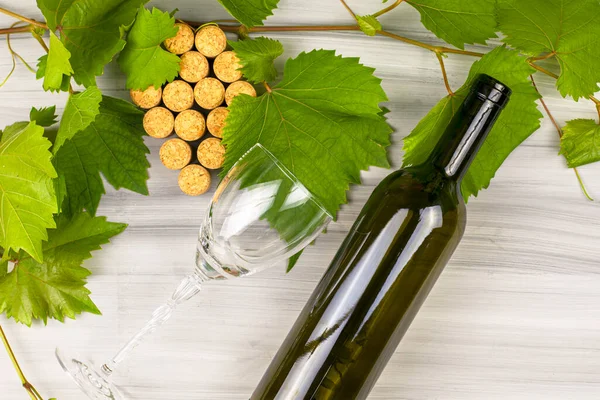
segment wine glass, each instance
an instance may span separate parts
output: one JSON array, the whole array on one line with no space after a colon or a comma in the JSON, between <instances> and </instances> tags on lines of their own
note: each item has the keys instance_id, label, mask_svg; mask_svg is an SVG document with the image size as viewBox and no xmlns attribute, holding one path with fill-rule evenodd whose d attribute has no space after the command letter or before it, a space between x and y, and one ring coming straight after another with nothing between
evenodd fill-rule
<instances>
[{"instance_id":1,"label":"wine glass","mask_svg":"<svg viewBox=\"0 0 600 400\"><path fill-rule=\"evenodd\" d=\"M230 170L216 190L200 230L196 256L196 267L192 273L184 278L169 300L155 310L147 324L107 362L98 368L90 361L69 355L57 349L56 355L62 367L91 399L102 400L121 400L125 398L109 377L116 368L142 340L168 320L177 306L197 294L204 282L247 276L287 260L314 240L331 220L331 215L276 157L258 143L250 149Z\"/></svg>"}]
</instances>

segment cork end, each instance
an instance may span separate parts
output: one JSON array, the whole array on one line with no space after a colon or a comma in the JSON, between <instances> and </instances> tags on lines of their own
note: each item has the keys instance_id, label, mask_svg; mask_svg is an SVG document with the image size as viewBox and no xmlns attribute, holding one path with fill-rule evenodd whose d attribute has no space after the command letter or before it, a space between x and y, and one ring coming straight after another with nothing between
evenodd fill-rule
<instances>
[{"instance_id":1,"label":"cork end","mask_svg":"<svg viewBox=\"0 0 600 400\"><path fill-rule=\"evenodd\" d=\"M160 160L168 169L175 170L180 170L190 163L192 155L192 151L190 145L186 142L180 139L170 139L161 146L159 153Z\"/></svg>"},{"instance_id":2,"label":"cork end","mask_svg":"<svg viewBox=\"0 0 600 400\"><path fill-rule=\"evenodd\" d=\"M170 111L163 107L154 107L146 112L143 119L143 128L149 136L160 139L168 137L173 132L174 126L174 116Z\"/></svg>"},{"instance_id":3,"label":"cork end","mask_svg":"<svg viewBox=\"0 0 600 400\"><path fill-rule=\"evenodd\" d=\"M182 54L192 49L194 45L195 38L194 37L194 33L191 27L186 24L182 23L176 23L175 26L179 28L177 35L172 38L165 40L164 45L167 50L172 53L177 54Z\"/></svg>"},{"instance_id":4,"label":"cork end","mask_svg":"<svg viewBox=\"0 0 600 400\"><path fill-rule=\"evenodd\" d=\"M234 82L240 80L242 77L241 67L240 61L236 54L232 51L225 51L216 57L213 67L214 72L217 78L222 81L228 83Z\"/></svg>"},{"instance_id":5,"label":"cork end","mask_svg":"<svg viewBox=\"0 0 600 400\"><path fill-rule=\"evenodd\" d=\"M224 107L218 107L210 112L207 118L206 124L209 131L212 135L218 138L222 138L225 125L225 120L229 114L229 110Z\"/></svg>"},{"instance_id":6,"label":"cork end","mask_svg":"<svg viewBox=\"0 0 600 400\"><path fill-rule=\"evenodd\" d=\"M227 38L224 32L218 26L212 25L207 25L198 30L196 34L195 41L196 49L205 56L209 58L214 58L223 52L227 46Z\"/></svg>"},{"instance_id":7,"label":"cork end","mask_svg":"<svg viewBox=\"0 0 600 400\"><path fill-rule=\"evenodd\" d=\"M221 144L221 140L216 138L209 138L200 143L197 152L198 161L205 167L209 169L217 169L222 167L224 163L225 155L225 147Z\"/></svg>"},{"instance_id":8,"label":"cork end","mask_svg":"<svg viewBox=\"0 0 600 400\"><path fill-rule=\"evenodd\" d=\"M182 139L186 141L194 141L199 139L204 135L206 128L205 120L203 114L195 110L186 110L177 115L174 122L175 133Z\"/></svg>"},{"instance_id":9,"label":"cork end","mask_svg":"<svg viewBox=\"0 0 600 400\"><path fill-rule=\"evenodd\" d=\"M187 166L181 170L178 179L178 184L183 193L190 196L198 196L204 194L209 190L211 183L211 177L209 171L199 165L192 164Z\"/></svg>"},{"instance_id":10,"label":"cork end","mask_svg":"<svg viewBox=\"0 0 600 400\"><path fill-rule=\"evenodd\" d=\"M180 80L176 80L166 85L163 91L163 104L169 109L175 112L179 112L192 108L194 101L194 93L192 87L186 82Z\"/></svg>"},{"instance_id":11,"label":"cork end","mask_svg":"<svg viewBox=\"0 0 600 400\"><path fill-rule=\"evenodd\" d=\"M188 51L181 56L180 70L179 75L181 79L191 83L195 83L208 76L210 71L210 67L207 58L197 51Z\"/></svg>"},{"instance_id":12,"label":"cork end","mask_svg":"<svg viewBox=\"0 0 600 400\"><path fill-rule=\"evenodd\" d=\"M194 91L194 97L198 105L204 109L211 110L218 107L223 103L225 96L225 89L222 83L218 79L212 78L204 78L196 84Z\"/></svg>"},{"instance_id":13,"label":"cork end","mask_svg":"<svg viewBox=\"0 0 600 400\"><path fill-rule=\"evenodd\" d=\"M130 90L130 96L134 104L141 108L146 109L150 109L160 104L162 97L162 88L155 89L152 85L145 90Z\"/></svg>"},{"instance_id":14,"label":"cork end","mask_svg":"<svg viewBox=\"0 0 600 400\"><path fill-rule=\"evenodd\" d=\"M258 96L257 95L256 91L253 85L248 82L244 81L236 81L229 85L225 94L225 100L227 105L230 106L234 98L241 94L245 94L254 97Z\"/></svg>"}]
</instances>

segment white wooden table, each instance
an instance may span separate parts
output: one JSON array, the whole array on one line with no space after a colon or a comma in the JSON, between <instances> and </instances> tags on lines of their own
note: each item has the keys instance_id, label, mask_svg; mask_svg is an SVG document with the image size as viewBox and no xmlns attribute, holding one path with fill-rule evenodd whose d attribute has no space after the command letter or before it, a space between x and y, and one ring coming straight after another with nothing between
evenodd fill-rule
<instances>
[{"instance_id":1,"label":"white wooden table","mask_svg":"<svg viewBox=\"0 0 600 400\"><path fill-rule=\"evenodd\" d=\"M541 129L511 155L488 190L470 202L467 232L459 248L374 389L369 399L544 399L600 399L600 204L587 201L579 190L575 176L558 154L558 137L547 118ZM349 204L343 207L337 223L307 251L291 275L275 269L247 279L206 286L205 291L181 309L168 324L139 348L115 376L135 400L232 400L248 398L375 185L389 172L378 168L364 173L364 185L352 188ZM148 140L151 164L150 197L108 189L98 214L129 224L129 229L85 264L93 273L88 284L104 316L83 315L76 320L26 328L0 316L0 320L27 375L44 396L67 400L82 400L82 396L56 363L53 349L58 345L92 354L99 362L108 357L145 322L152 310L169 296L174 286L193 264L196 233L210 196L190 199L178 191L175 172L166 170L157 159L159 141ZM445 93L437 60L427 51L383 38L373 39L357 33L272 34L285 44L287 57L315 48L335 49L344 56L360 56L363 63L376 67L390 98L391 124L397 129L389 153L396 169L402 161L402 139ZM0 90L0 127L28 118L29 107L57 104L61 112L66 96L48 94L21 65L9 83ZM352 21L337 0L281 0L281 7L269 24L344 24ZM561 99L552 88L553 82L540 75L539 84L559 122L578 117L597 118L592 104ZM228 17L215 0L152 1L163 9L179 8L179 18L205 20ZM432 43L438 40L418 24L418 13L405 5L383 19L384 25L398 27L395 32ZM0 400L27 399L7 356L0 349ZM126 98L124 78L113 64L98 82L105 94ZM451 83L456 89L466 77L472 58L452 55L447 62ZM42 50L32 37L14 35L14 48L33 64ZM592 195L600 199L600 164L580 169ZM0 5L41 20L33 0L3 0ZM350 4L363 14L380 8L380 0L354 1ZM0 75L7 74L11 66L4 39L0 39ZM0 15L0 27L10 26L11 20Z\"/></svg>"}]
</instances>

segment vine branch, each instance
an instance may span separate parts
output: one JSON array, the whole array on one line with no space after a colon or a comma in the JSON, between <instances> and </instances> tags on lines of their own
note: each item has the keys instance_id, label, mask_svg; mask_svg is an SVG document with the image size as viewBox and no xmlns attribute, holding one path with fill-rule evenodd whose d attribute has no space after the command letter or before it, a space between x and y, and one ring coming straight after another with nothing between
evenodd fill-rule
<instances>
[{"instance_id":1,"label":"vine branch","mask_svg":"<svg viewBox=\"0 0 600 400\"><path fill-rule=\"evenodd\" d=\"M447 91L450 96L454 96L454 93L451 88L449 82L442 54L438 52L436 52L436 56L440 64L441 70L443 77L444 83Z\"/></svg>"},{"instance_id":2,"label":"vine branch","mask_svg":"<svg viewBox=\"0 0 600 400\"><path fill-rule=\"evenodd\" d=\"M21 381L22 385L26 390L32 400L43 400L39 393L31 383L29 383L22 370L9 343L7 338L1 326L0 327L0 338L2 341L12 363Z\"/></svg>"},{"instance_id":3,"label":"vine branch","mask_svg":"<svg viewBox=\"0 0 600 400\"><path fill-rule=\"evenodd\" d=\"M378 17L391 11L400 5L404 0L397 0L395 3L373 14L373 16L377 18ZM344 0L340 0L342 1Z\"/></svg>"},{"instance_id":4,"label":"vine branch","mask_svg":"<svg viewBox=\"0 0 600 400\"><path fill-rule=\"evenodd\" d=\"M5 34L25 33L31 32L32 30L32 25L27 25L27 26L11 28L8 28L0 29L0 35Z\"/></svg>"},{"instance_id":5,"label":"vine branch","mask_svg":"<svg viewBox=\"0 0 600 400\"><path fill-rule=\"evenodd\" d=\"M27 23L44 29L48 29L48 28L47 24L34 20L13 12L0 7L0 13L2 13Z\"/></svg>"},{"instance_id":6,"label":"vine branch","mask_svg":"<svg viewBox=\"0 0 600 400\"><path fill-rule=\"evenodd\" d=\"M550 111L539 90L535 82L533 75L531 75L530 79L534 88L540 96L540 101L545 111L555 128L560 138L563 136L563 132L561 128ZM582 191L588 200L593 201L595 200L589 194L585 185L577 168L572 168L576 176Z\"/></svg>"},{"instance_id":7,"label":"vine branch","mask_svg":"<svg viewBox=\"0 0 600 400\"><path fill-rule=\"evenodd\" d=\"M272 89L266 81L263 81L262 83L265 88L266 89L268 93L272 93Z\"/></svg>"},{"instance_id":8,"label":"vine branch","mask_svg":"<svg viewBox=\"0 0 600 400\"><path fill-rule=\"evenodd\" d=\"M593 102L594 102L596 107L599 118L599 125L600 123L600 100L596 99L594 96L590 96L589 99Z\"/></svg>"},{"instance_id":9,"label":"vine branch","mask_svg":"<svg viewBox=\"0 0 600 400\"><path fill-rule=\"evenodd\" d=\"M340 0L345 9L352 15L352 17L356 19L357 17L355 13L353 11L348 5L345 0Z\"/></svg>"}]
</instances>

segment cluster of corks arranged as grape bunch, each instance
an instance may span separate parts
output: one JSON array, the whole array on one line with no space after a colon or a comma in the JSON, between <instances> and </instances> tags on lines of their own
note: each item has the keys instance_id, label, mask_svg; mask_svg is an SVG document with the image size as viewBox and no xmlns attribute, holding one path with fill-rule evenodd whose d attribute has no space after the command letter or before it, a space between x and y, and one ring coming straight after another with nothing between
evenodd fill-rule
<instances>
[{"instance_id":1,"label":"cluster of corks arranged as grape bunch","mask_svg":"<svg viewBox=\"0 0 600 400\"><path fill-rule=\"evenodd\" d=\"M244 93L256 97L256 90L249 82L243 81L238 58L233 51L227 51L227 39L225 33L217 25L207 25L199 28L196 33L188 24L178 23L178 35L165 41L164 46L170 52L181 56L179 78L158 89L151 87L143 91L131 90L131 98L136 105L147 110L143 120L143 126L149 136L160 139L167 139L160 148L160 161L170 170L180 170L178 181L179 186L185 194L193 196L201 195L209 190L211 183L211 175L207 169L218 169L223 166L225 149L221 142L223 127L229 110L224 105L228 106L237 95ZM176 138L169 138L175 132Z\"/></svg>"}]
</instances>

